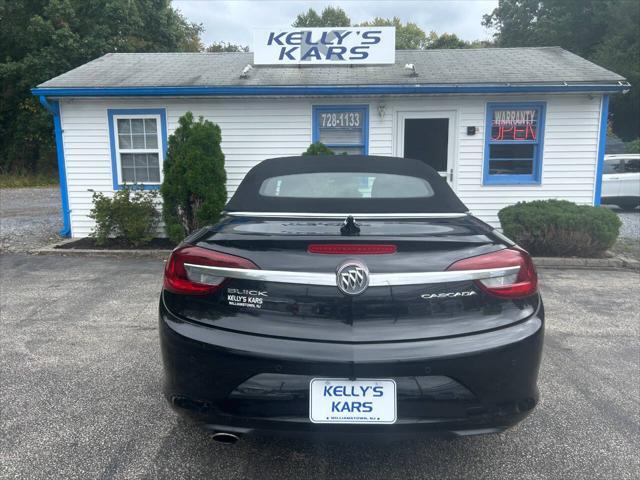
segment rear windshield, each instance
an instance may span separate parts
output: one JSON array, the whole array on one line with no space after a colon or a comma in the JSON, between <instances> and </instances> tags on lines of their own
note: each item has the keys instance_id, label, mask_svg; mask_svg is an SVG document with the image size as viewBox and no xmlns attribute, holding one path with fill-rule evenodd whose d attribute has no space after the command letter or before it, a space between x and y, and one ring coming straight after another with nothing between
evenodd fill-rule
<instances>
[{"instance_id":1,"label":"rear windshield","mask_svg":"<svg viewBox=\"0 0 640 480\"><path fill-rule=\"evenodd\" d=\"M276 176L264 180L259 190L260 196L272 197L322 199L339 198L351 199L372 198L427 198L433 196L434 192L429 182L425 179L412 176L382 173L348 172L314 172Z\"/></svg>"},{"instance_id":2,"label":"rear windshield","mask_svg":"<svg viewBox=\"0 0 640 480\"><path fill-rule=\"evenodd\" d=\"M267 159L252 168L243 179L225 208L227 212L335 213L342 214L383 213L464 213L468 210L455 194L444 179L433 169L421 161L401 158L352 155L338 156L308 156Z\"/></svg>"}]
</instances>

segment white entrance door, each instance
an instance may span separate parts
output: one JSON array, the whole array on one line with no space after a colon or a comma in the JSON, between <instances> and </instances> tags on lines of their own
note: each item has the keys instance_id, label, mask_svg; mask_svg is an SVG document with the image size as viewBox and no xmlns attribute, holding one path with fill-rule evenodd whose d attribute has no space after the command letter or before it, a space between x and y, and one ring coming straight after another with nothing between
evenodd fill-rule
<instances>
[{"instance_id":1,"label":"white entrance door","mask_svg":"<svg viewBox=\"0 0 640 480\"><path fill-rule=\"evenodd\" d=\"M397 113L397 123L396 156L418 159L426 163L438 171L453 186L455 176L454 167L455 135L456 130L455 119L455 111L406 111Z\"/></svg>"}]
</instances>

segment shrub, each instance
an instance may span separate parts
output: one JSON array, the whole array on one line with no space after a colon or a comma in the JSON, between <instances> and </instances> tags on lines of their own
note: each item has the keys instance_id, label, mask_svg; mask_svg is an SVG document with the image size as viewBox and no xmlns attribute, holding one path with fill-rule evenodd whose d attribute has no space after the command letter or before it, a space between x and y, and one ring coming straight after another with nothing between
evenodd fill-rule
<instances>
[{"instance_id":1,"label":"shrub","mask_svg":"<svg viewBox=\"0 0 640 480\"><path fill-rule=\"evenodd\" d=\"M302 155L306 156L309 155L315 156L316 155L334 155L334 152L327 146L320 142L316 142L311 144L308 148Z\"/></svg>"},{"instance_id":2,"label":"shrub","mask_svg":"<svg viewBox=\"0 0 640 480\"><path fill-rule=\"evenodd\" d=\"M636 138L636 139L632 141L625 144L625 149L626 153L640 153L640 138Z\"/></svg>"},{"instance_id":3,"label":"shrub","mask_svg":"<svg viewBox=\"0 0 640 480\"><path fill-rule=\"evenodd\" d=\"M179 243L186 236L202 227L217 222L227 200L226 184L226 173L224 167L224 156L220 147L221 133L220 127L201 117L195 122L192 112L188 112L179 119L179 126L169 139L167 155L164 165L164 176L161 192L163 199L163 217L167 234L172 241Z\"/></svg>"},{"instance_id":4,"label":"shrub","mask_svg":"<svg viewBox=\"0 0 640 480\"><path fill-rule=\"evenodd\" d=\"M543 201L521 202L503 209L498 214L504 233L513 240L534 255L547 256L600 256L613 245L618 236L621 222L615 213L605 208L580 205L567 201L555 200L541 200Z\"/></svg>"},{"instance_id":5,"label":"shrub","mask_svg":"<svg viewBox=\"0 0 640 480\"><path fill-rule=\"evenodd\" d=\"M157 191L134 190L126 187L116 191L112 199L98 192L93 192L93 207L89 215L96 223L91 235L98 245L104 245L113 237L118 238L128 245L136 247L150 242L155 235L158 224L159 215L155 205L157 197Z\"/></svg>"}]
</instances>

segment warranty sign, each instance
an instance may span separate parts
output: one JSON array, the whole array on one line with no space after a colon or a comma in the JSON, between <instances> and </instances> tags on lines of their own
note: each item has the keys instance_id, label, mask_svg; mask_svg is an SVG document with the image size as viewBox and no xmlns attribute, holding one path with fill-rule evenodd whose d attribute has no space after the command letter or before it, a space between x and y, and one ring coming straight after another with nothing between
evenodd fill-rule
<instances>
[{"instance_id":1,"label":"warranty sign","mask_svg":"<svg viewBox=\"0 0 640 480\"><path fill-rule=\"evenodd\" d=\"M395 27L338 27L334 28L265 29L254 30L254 64L258 65L317 64L393 64L395 60Z\"/></svg>"}]
</instances>

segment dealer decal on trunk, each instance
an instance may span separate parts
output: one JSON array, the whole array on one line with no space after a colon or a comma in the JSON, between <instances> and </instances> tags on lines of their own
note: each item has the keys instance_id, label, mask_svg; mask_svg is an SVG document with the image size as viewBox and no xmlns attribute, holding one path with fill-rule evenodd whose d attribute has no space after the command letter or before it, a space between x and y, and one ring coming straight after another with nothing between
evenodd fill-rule
<instances>
[{"instance_id":1,"label":"dealer decal on trunk","mask_svg":"<svg viewBox=\"0 0 640 480\"><path fill-rule=\"evenodd\" d=\"M262 306L264 297L269 297L266 291L246 289L241 289L229 288L227 291L227 301L230 306L234 306L260 309Z\"/></svg>"}]
</instances>

